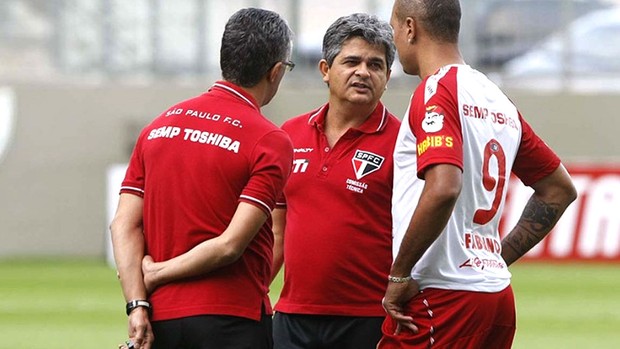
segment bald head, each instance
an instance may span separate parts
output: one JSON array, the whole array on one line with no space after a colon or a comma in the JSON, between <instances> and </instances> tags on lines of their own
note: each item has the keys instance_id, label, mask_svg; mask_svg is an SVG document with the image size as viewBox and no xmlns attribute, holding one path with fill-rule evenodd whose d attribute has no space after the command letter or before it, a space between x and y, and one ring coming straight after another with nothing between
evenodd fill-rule
<instances>
[{"instance_id":1,"label":"bald head","mask_svg":"<svg viewBox=\"0 0 620 349\"><path fill-rule=\"evenodd\" d=\"M423 28L429 35L433 39L445 43L457 43L460 29L461 10L459 0L395 0L394 11L397 19L402 22L408 17L413 18L420 23Z\"/></svg>"}]
</instances>

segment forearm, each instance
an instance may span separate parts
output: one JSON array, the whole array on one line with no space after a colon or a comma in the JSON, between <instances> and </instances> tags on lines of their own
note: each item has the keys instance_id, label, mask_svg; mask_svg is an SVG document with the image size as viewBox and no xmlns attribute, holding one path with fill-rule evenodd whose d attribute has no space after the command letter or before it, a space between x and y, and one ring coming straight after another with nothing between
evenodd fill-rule
<instances>
[{"instance_id":1,"label":"forearm","mask_svg":"<svg viewBox=\"0 0 620 349\"><path fill-rule=\"evenodd\" d=\"M444 205L440 205L438 201L433 201L431 196L426 198L427 204L421 201L413 216L391 270L389 275L398 276L405 276L409 275L413 267L432 244L439 236L447 224L453 208L453 204L448 203Z\"/></svg>"},{"instance_id":2,"label":"forearm","mask_svg":"<svg viewBox=\"0 0 620 349\"><path fill-rule=\"evenodd\" d=\"M271 280L273 281L279 272L284 262L284 237L286 221L286 209L278 208L272 212L274 241L273 254L273 260L272 273Z\"/></svg>"},{"instance_id":3,"label":"forearm","mask_svg":"<svg viewBox=\"0 0 620 349\"><path fill-rule=\"evenodd\" d=\"M249 204L241 203L226 230L218 237L204 241L183 254L165 261L150 264L145 271L145 278L148 284L154 287L177 280L202 275L230 264L239 259L264 222L267 216L259 209Z\"/></svg>"},{"instance_id":4,"label":"forearm","mask_svg":"<svg viewBox=\"0 0 620 349\"><path fill-rule=\"evenodd\" d=\"M119 208L115 217L110 227L115 260L124 296L127 301L138 299L146 299L146 290L143 281L141 266L141 262L144 255L144 239L141 216L142 214L142 199L128 194L124 194L119 201Z\"/></svg>"},{"instance_id":5,"label":"forearm","mask_svg":"<svg viewBox=\"0 0 620 349\"><path fill-rule=\"evenodd\" d=\"M394 276L405 276L409 275L413 267L432 244L439 236L444 229L451 215L461 190L461 170L451 165L438 165L427 171L425 185L418 204L415 210L392 267L390 274Z\"/></svg>"},{"instance_id":6,"label":"forearm","mask_svg":"<svg viewBox=\"0 0 620 349\"><path fill-rule=\"evenodd\" d=\"M521 257L545 238L554 226L566 208L566 206L559 203L547 202L534 194L528 202L519 220L513 229L502 241L502 257L509 266Z\"/></svg>"},{"instance_id":7,"label":"forearm","mask_svg":"<svg viewBox=\"0 0 620 349\"><path fill-rule=\"evenodd\" d=\"M513 230L502 240L502 256L508 266L512 264L545 238L555 225L568 206L576 199L576 192L565 169L561 166L557 170L546 178L532 186L536 190L526 205L520 218Z\"/></svg>"},{"instance_id":8,"label":"forearm","mask_svg":"<svg viewBox=\"0 0 620 349\"><path fill-rule=\"evenodd\" d=\"M146 290L144 286L141 266L141 262L144 254L144 243L141 230L139 233L132 233L132 237L123 238L117 237L115 243L114 254L119 277L124 296L127 301L139 299L147 299Z\"/></svg>"},{"instance_id":9,"label":"forearm","mask_svg":"<svg viewBox=\"0 0 620 349\"><path fill-rule=\"evenodd\" d=\"M147 273L150 282L156 286L182 279L202 275L232 263L239 257L227 249L227 244L223 237L219 237L204 241L187 252L174 258L165 261L154 263L150 266Z\"/></svg>"}]
</instances>

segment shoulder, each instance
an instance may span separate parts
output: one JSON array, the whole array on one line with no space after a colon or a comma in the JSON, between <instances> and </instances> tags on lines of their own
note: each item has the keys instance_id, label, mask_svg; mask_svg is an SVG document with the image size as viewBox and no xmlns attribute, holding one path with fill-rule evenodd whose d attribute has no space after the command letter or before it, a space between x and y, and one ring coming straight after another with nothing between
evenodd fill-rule
<instances>
[{"instance_id":1,"label":"shoulder","mask_svg":"<svg viewBox=\"0 0 620 349\"><path fill-rule=\"evenodd\" d=\"M394 115L388 111L386 119L386 125L384 130L386 134L397 134L401 124L401 120Z\"/></svg>"},{"instance_id":2,"label":"shoulder","mask_svg":"<svg viewBox=\"0 0 620 349\"><path fill-rule=\"evenodd\" d=\"M281 128L286 131L291 130L297 130L300 128L311 125L313 119L317 117L318 113L322 108L318 108L303 114L295 116L289 119L282 124Z\"/></svg>"}]
</instances>

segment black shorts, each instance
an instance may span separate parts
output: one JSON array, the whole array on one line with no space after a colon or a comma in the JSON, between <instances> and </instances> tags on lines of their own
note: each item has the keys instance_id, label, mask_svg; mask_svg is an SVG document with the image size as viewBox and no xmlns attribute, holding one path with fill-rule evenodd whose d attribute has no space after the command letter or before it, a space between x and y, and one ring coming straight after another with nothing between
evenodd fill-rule
<instances>
[{"instance_id":1,"label":"black shorts","mask_svg":"<svg viewBox=\"0 0 620 349\"><path fill-rule=\"evenodd\" d=\"M272 330L272 317L264 314L260 322L241 317L217 315L203 315L163 321L157 321L152 323L155 340L152 349L168 349L172 348L179 349L273 349Z\"/></svg>"},{"instance_id":2,"label":"black shorts","mask_svg":"<svg viewBox=\"0 0 620 349\"><path fill-rule=\"evenodd\" d=\"M358 317L298 314L289 314L277 312L274 316L273 322L274 334L274 349L375 349L378 342L382 337L381 327L385 317Z\"/></svg>"}]
</instances>

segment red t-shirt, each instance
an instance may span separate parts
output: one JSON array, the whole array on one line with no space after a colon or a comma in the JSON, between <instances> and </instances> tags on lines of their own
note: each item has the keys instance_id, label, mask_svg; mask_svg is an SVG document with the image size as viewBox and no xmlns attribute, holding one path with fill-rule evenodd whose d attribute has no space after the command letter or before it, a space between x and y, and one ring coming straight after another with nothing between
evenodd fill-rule
<instances>
[{"instance_id":1,"label":"red t-shirt","mask_svg":"<svg viewBox=\"0 0 620 349\"><path fill-rule=\"evenodd\" d=\"M381 303L387 284L387 277L391 264L391 201L393 166L392 154L400 123L380 103L368 120L357 129L348 129L331 150L324 133L325 116L329 106L325 105L320 109L290 120L281 127L289 134L294 145L293 171L284 191L286 202L279 201L277 205L286 205L287 210L284 246L284 286L275 310L285 313L356 316L385 316Z\"/></svg>"},{"instance_id":2,"label":"red t-shirt","mask_svg":"<svg viewBox=\"0 0 620 349\"><path fill-rule=\"evenodd\" d=\"M255 205L269 215L289 175L292 158L292 146L289 137L260 113L259 107L254 98L235 85L225 82L218 82L206 93L173 106L157 118L143 130L134 149L121 191L144 196L144 230L147 253L157 261L167 260L184 253L203 241L219 236L227 227L240 201ZM273 238L270 218L261 228L240 259L234 263L202 276L171 283L160 287L150 297L153 307L152 321L163 320L205 314L214 314L238 316L259 320L263 302L268 312L272 310L267 295L271 272Z\"/></svg>"}]
</instances>

